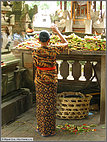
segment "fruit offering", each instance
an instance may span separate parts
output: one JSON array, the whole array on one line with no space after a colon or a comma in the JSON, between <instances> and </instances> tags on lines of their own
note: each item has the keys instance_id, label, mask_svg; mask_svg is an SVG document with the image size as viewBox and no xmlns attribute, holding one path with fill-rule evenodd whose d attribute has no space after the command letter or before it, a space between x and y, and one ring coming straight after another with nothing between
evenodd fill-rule
<instances>
[{"instance_id":1,"label":"fruit offering","mask_svg":"<svg viewBox=\"0 0 107 142\"><path fill-rule=\"evenodd\" d=\"M80 37L73 33L74 34L72 34L68 36L66 36L64 35L67 41L68 41L68 45L71 50L84 50L93 51L97 51L101 50L99 51L104 50L102 51L106 50L106 39L101 39L101 36L86 36L83 38ZM53 41L58 42L60 41L55 39L57 39L56 37L58 36L53 36Z\"/></svg>"},{"instance_id":2,"label":"fruit offering","mask_svg":"<svg viewBox=\"0 0 107 142\"><path fill-rule=\"evenodd\" d=\"M87 35L83 38L82 38L78 36L74 33L73 34L66 36L67 35L63 35L66 39L68 42L68 46L70 50L76 50L81 51L79 50L85 51L83 50L92 51L101 51L101 50L105 51L106 49L106 39L101 39L101 36L87 36ZM30 39L30 38L26 40L26 41L19 44L14 48L26 49L29 49L31 47L35 47L40 46L39 40L38 39L39 35L37 33L36 35L35 33L34 38ZM53 46L54 45L60 45L61 43L61 41L58 35L52 34L50 37L50 41L49 45Z\"/></svg>"},{"instance_id":3,"label":"fruit offering","mask_svg":"<svg viewBox=\"0 0 107 142\"><path fill-rule=\"evenodd\" d=\"M24 42L22 42L13 48L18 49L24 49L29 50L31 48L38 48L36 47L40 46L40 44L38 40L31 40L29 39Z\"/></svg>"}]
</instances>

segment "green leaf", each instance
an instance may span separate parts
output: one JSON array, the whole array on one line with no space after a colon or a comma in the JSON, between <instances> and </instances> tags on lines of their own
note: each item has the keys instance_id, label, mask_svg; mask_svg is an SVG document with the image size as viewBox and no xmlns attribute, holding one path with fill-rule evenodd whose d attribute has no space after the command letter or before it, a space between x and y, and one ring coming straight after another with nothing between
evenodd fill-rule
<instances>
[{"instance_id":1,"label":"green leaf","mask_svg":"<svg viewBox=\"0 0 107 142\"><path fill-rule=\"evenodd\" d=\"M90 127L96 127L96 125L95 124L91 124Z\"/></svg>"},{"instance_id":2,"label":"green leaf","mask_svg":"<svg viewBox=\"0 0 107 142\"><path fill-rule=\"evenodd\" d=\"M106 129L106 127L104 126L100 127L103 129Z\"/></svg>"}]
</instances>

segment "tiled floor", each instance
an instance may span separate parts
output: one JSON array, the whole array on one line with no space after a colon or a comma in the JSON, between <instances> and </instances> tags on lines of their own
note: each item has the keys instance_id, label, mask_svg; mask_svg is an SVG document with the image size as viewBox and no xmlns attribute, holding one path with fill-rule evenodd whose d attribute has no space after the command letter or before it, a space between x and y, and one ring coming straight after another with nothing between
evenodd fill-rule
<instances>
[{"instance_id":1,"label":"tiled floor","mask_svg":"<svg viewBox=\"0 0 107 142\"><path fill-rule=\"evenodd\" d=\"M55 136L47 137L41 137L35 130L36 126L37 126L36 122L35 111L35 106L33 106L33 107L18 117L15 121L10 123L10 124L3 126L1 132L1 137L18 137L16 138L23 137L29 137L33 138L34 141L106 141L106 125L104 124L99 124L100 120L100 117L99 112L93 112L93 115L89 115L86 119L78 120L64 120L56 119L56 125L64 124L67 123L76 125L80 125L84 124L84 123L88 125L92 124L96 124L97 126L95 127L96 131L92 132L89 132L81 134L72 134L68 132L62 131L64 132L61 132L58 130Z\"/></svg>"}]
</instances>

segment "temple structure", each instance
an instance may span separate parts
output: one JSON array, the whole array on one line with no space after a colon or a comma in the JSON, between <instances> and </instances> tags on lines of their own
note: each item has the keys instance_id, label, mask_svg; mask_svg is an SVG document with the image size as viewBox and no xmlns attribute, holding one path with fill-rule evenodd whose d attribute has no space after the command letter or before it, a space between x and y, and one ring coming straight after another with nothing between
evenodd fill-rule
<instances>
[{"instance_id":1,"label":"temple structure","mask_svg":"<svg viewBox=\"0 0 107 142\"><path fill-rule=\"evenodd\" d=\"M7 1L6 2L2 2L1 0L1 42L2 48L8 48L8 44L11 40L11 39L13 28L15 24L15 16L12 12L12 3Z\"/></svg>"},{"instance_id":2,"label":"temple structure","mask_svg":"<svg viewBox=\"0 0 107 142\"><path fill-rule=\"evenodd\" d=\"M8 28L11 35L12 33L12 29L15 24L15 15L11 13L12 11L12 4L11 3L7 1L8 2L2 2L1 0L1 32L2 30L3 32L8 25Z\"/></svg>"},{"instance_id":3,"label":"temple structure","mask_svg":"<svg viewBox=\"0 0 107 142\"><path fill-rule=\"evenodd\" d=\"M65 23L67 28L65 28L65 31L70 31L82 33L87 33L92 34L90 33L95 33L99 34L107 32L104 30L106 30L106 26L105 22L106 18L105 11L103 14L102 9L102 1L100 1L100 10L97 10L96 7L96 1L71 1L71 6L70 17L68 20L67 18ZM60 10L64 9L64 13L65 11L69 11L67 9L67 1L64 2L64 7L63 9L62 2L61 0L60 3Z\"/></svg>"}]
</instances>

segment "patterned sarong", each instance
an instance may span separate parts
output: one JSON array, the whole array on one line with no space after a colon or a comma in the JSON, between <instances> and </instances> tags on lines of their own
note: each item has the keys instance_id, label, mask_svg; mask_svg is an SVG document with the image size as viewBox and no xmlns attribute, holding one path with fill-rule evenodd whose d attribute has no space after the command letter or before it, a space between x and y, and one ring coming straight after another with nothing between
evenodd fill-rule
<instances>
[{"instance_id":1,"label":"patterned sarong","mask_svg":"<svg viewBox=\"0 0 107 142\"><path fill-rule=\"evenodd\" d=\"M54 67L56 66L56 55L62 52L63 52L64 48L63 46L59 47L52 47L54 48L48 47L40 47L36 50L34 50L32 54L33 58L34 66L38 68L37 69L35 73L35 77L36 95L36 113L37 123L38 129L41 135L46 136L52 135L55 134L55 124L56 104L57 83L57 71ZM42 70L42 68L50 68L54 70Z\"/></svg>"},{"instance_id":2,"label":"patterned sarong","mask_svg":"<svg viewBox=\"0 0 107 142\"><path fill-rule=\"evenodd\" d=\"M38 86L36 88L36 105L37 107L36 112L38 129L40 133L41 134L45 136L48 136L52 134L55 134L55 122L56 124L55 120L56 106L56 99L57 85L52 83L44 86L43 84L38 84Z\"/></svg>"}]
</instances>

